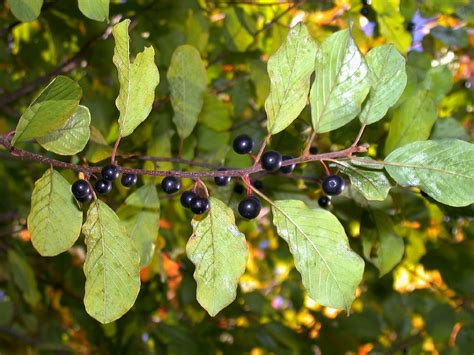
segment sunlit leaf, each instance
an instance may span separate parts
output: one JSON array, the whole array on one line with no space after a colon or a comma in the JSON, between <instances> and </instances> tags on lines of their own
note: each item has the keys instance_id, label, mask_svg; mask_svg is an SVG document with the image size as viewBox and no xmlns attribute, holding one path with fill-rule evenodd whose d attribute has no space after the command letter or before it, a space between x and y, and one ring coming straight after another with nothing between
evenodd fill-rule
<instances>
[{"instance_id":1,"label":"sunlit leaf","mask_svg":"<svg viewBox=\"0 0 474 355\"><path fill-rule=\"evenodd\" d=\"M153 47L147 47L141 52L137 54L132 64L130 61L129 35L128 31L130 20L125 20L114 26L112 31L115 41L115 46L113 60L118 72L118 77L120 84L120 91L115 103L120 113L119 121L120 131L120 136L123 137L130 135L135 129L141 123L146 119L151 111L155 95L155 91L160 79L159 73L154 60L155 53Z\"/></svg>"},{"instance_id":2,"label":"sunlit leaf","mask_svg":"<svg viewBox=\"0 0 474 355\"><path fill-rule=\"evenodd\" d=\"M85 243L87 247L86 259L83 267L86 278L84 302L88 314L102 323L109 323L119 318L129 310L133 305L140 289L140 281L139 274L140 258L133 242L113 210L100 200L96 200L89 208L87 218L82 230L85 236Z\"/></svg>"},{"instance_id":3,"label":"sunlit leaf","mask_svg":"<svg viewBox=\"0 0 474 355\"><path fill-rule=\"evenodd\" d=\"M366 59L370 72L371 86L371 90L360 114L359 118L362 123L370 124L376 122L384 117L388 109L395 104L401 95L406 85L407 79L405 68L405 60L392 45L377 46L368 52Z\"/></svg>"},{"instance_id":4,"label":"sunlit leaf","mask_svg":"<svg viewBox=\"0 0 474 355\"><path fill-rule=\"evenodd\" d=\"M224 27L225 45L233 52L245 52L250 45L254 42L254 36L253 32L255 28L255 24L252 18L250 17L239 7L232 6L225 12Z\"/></svg>"},{"instance_id":5,"label":"sunlit leaf","mask_svg":"<svg viewBox=\"0 0 474 355\"><path fill-rule=\"evenodd\" d=\"M396 148L401 147L411 142L428 139L437 117L436 105L428 91L419 90L416 94L403 102L393 113L392 119L387 139L385 145L385 154L389 153Z\"/></svg>"},{"instance_id":6,"label":"sunlit leaf","mask_svg":"<svg viewBox=\"0 0 474 355\"><path fill-rule=\"evenodd\" d=\"M404 250L404 242L402 238L395 233L393 223L390 217L384 212L376 210L369 210L369 219L364 219L362 224L360 233L362 238L362 242L364 257L369 261L376 266L382 276L392 270L400 261L403 256Z\"/></svg>"},{"instance_id":7,"label":"sunlit leaf","mask_svg":"<svg viewBox=\"0 0 474 355\"><path fill-rule=\"evenodd\" d=\"M67 250L72 247L80 235L82 223L82 212L79 210L71 192L71 184L60 174L52 169L48 169L40 179L36 181L31 200L31 209L28 219L28 228L31 235L32 244L39 253L44 256L54 256Z\"/></svg>"},{"instance_id":8,"label":"sunlit leaf","mask_svg":"<svg viewBox=\"0 0 474 355\"><path fill-rule=\"evenodd\" d=\"M78 5L81 12L87 17L93 20L100 21L108 20L109 14L109 4L110 0L78 0Z\"/></svg>"},{"instance_id":9,"label":"sunlit leaf","mask_svg":"<svg viewBox=\"0 0 474 355\"><path fill-rule=\"evenodd\" d=\"M37 283L34 272L32 268L28 263L24 256L22 256L13 250L8 250L8 261L9 267L13 281L16 285L21 291L22 296L26 302L30 305L34 307L38 305L41 300L41 294L39 293Z\"/></svg>"},{"instance_id":10,"label":"sunlit leaf","mask_svg":"<svg viewBox=\"0 0 474 355\"><path fill-rule=\"evenodd\" d=\"M428 70L425 80L422 83L422 87L428 91L429 91L433 98L436 103L440 102L443 98L451 89L453 84L453 80L451 72L447 66L438 66Z\"/></svg>"},{"instance_id":11,"label":"sunlit leaf","mask_svg":"<svg viewBox=\"0 0 474 355\"><path fill-rule=\"evenodd\" d=\"M198 117L203 105L203 97L207 83L207 73L198 51L193 46L187 45L181 45L174 51L168 71L167 76L169 82L171 94L171 102L173 107L174 113L173 121L176 125L179 136L183 139L189 136L196 125Z\"/></svg>"},{"instance_id":12,"label":"sunlit leaf","mask_svg":"<svg viewBox=\"0 0 474 355\"><path fill-rule=\"evenodd\" d=\"M215 198L210 197L210 210L204 218L192 221L193 233L186 246L186 251L189 258L196 266L194 277L197 283L197 300L210 315L214 316L235 299L239 279L245 270L248 255L248 251L244 235L237 229L233 212L226 204Z\"/></svg>"},{"instance_id":13,"label":"sunlit leaf","mask_svg":"<svg viewBox=\"0 0 474 355\"><path fill-rule=\"evenodd\" d=\"M43 136L56 130L62 127L77 109L82 93L80 86L73 80L64 76L58 76L50 82L46 88L39 94L25 111L21 117L16 128L12 143L13 144L26 141Z\"/></svg>"},{"instance_id":14,"label":"sunlit leaf","mask_svg":"<svg viewBox=\"0 0 474 355\"><path fill-rule=\"evenodd\" d=\"M232 125L232 121L229 115L227 108L223 102L216 97L209 94L204 94L204 101L201 113L199 115L198 120L204 124L208 127L214 130L219 132L226 131L230 129Z\"/></svg>"},{"instance_id":15,"label":"sunlit leaf","mask_svg":"<svg viewBox=\"0 0 474 355\"><path fill-rule=\"evenodd\" d=\"M90 134L90 124L91 118L89 110L86 106L79 105L77 109L73 114L66 122L64 126L46 135L36 139L41 146L47 150L62 155L73 155L83 150L89 140Z\"/></svg>"},{"instance_id":16,"label":"sunlit leaf","mask_svg":"<svg viewBox=\"0 0 474 355\"><path fill-rule=\"evenodd\" d=\"M298 116L306 105L308 100L308 95L310 84L310 77L314 69L314 64L317 48L316 44L308 32L307 28L303 23L299 23L289 31L286 40L274 55L271 56L268 62L267 68L271 84L270 93L265 103L265 107L267 114L267 123L268 131L273 134L279 133L291 124Z\"/></svg>"},{"instance_id":17,"label":"sunlit leaf","mask_svg":"<svg viewBox=\"0 0 474 355\"><path fill-rule=\"evenodd\" d=\"M126 198L124 203L117 212L117 214L134 242L136 247L140 255L140 265L143 267L149 263L154 253L157 238L159 230L160 208L160 203L155 184L146 184L138 189Z\"/></svg>"},{"instance_id":18,"label":"sunlit leaf","mask_svg":"<svg viewBox=\"0 0 474 355\"><path fill-rule=\"evenodd\" d=\"M370 89L370 84L367 65L351 36L350 29L344 29L333 34L323 42L316 63L315 81L312 86L310 96L312 121L314 129L320 133L331 131L343 126L352 120L360 113L362 103Z\"/></svg>"},{"instance_id":19,"label":"sunlit leaf","mask_svg":"<svg viewBox=\"0 0 474 355\"><path fill-rule=\"evenodd\" d=\"M39 15L43 4L43 0L6 0L14 16L19 20L23 22L30 22L36 19Z\"/></svg>"},{"instance_id":20,"label":"sunlit leaf","mask_svg":"<svg viewBox=\"0 0 474 355\"><path fill-rule=\"evenodd\" d=\"M208 43L209 37L209 24L205 17L204 18L200 12L193 13L190 9L186 22L186 30L185 34L186 40L186 44L189 44L195 47L202 53L204 52Z\"/></svg>"},{"instance_id":21,"label":"sunlit leaf","mask_svg":"<svg viewBox=\"0 0 474 355\"><path fill-rule=\"evenodd\" d=\"M296 267L301 274L303 283L311 298L323 305L334 308L349 310L355 297L355 290L361 281L364 268L364 262L358 255L351 250L343 227L335 216L323 209L310 209L302 201L292 200L276 201L272 207L273 215L273 222L277 229L278 234L289 244L290 251L293 255Z\"/></svg>"},{"instance_id":22,"label":"sunlit leaf","mask_svg":"<svg viewBox=\"0 0 474 355\"><path fill-rule=\"evenodd\" d=\"M423 141L415 142L397 149L385 158L386 169L393 179L403 186L418 186L431 197L444 204L457 207L466 206L474 202L474 145L460 140L440 140L436 141Z\"/></svg>"}]
</instances>

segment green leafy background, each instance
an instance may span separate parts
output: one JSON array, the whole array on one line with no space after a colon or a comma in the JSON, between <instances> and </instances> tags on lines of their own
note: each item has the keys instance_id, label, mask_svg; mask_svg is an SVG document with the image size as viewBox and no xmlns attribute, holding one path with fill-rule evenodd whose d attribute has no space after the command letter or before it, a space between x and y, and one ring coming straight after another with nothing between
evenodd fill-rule
<instances>
[{"instance_id":1,"label":"green leafy background","mask_svg":"<svg viewBox=\"0 0 474 355\"><path fill-rule=\"evenodd\" d=\"M307 233L326 248L329 256L341 249L353 256L352 274L338 269L350 281L353 304L326 303L318 289L309 285L302 258L293 259L299 239L289 233L283 217L266 202L258 220L246 221L236 217L236 205L244 197L233 192L233 185L219 190L209 181L212 204L223 207L190 223L193 215L182 209L177 198L168 198L159 191L160 178L139 178L139 187L131 191L116 185L113 193L89 209L89 216L67 193L78 174L12 159L7 151L0 149L0 353L150 353L301 354L405 353L471 354L474 342L474 261L472 111L474 104L472 47L473 5L467 0L373 0L366 17L361 15L361 0L289 2L257 1L253 4L222 1L53 1L7 0L0 11L0 134L16 130L14 146L73 163L106 164L117 136L124 136L118 152L166 157L176 156L219 166L246 167L252 160L232 153L231 142L236 135L247 132L259 145L268 133L266 101L270 94L286 105L269 146L286 154L299 155L314 125L318 130L315 143L321 153L350 146L362 123L369 123L360 143L371 143L366 156L329 164L345 177L348 189L333 200L329 213L317 208L323 169L316 163L298 166L294 179L265 175L263 191L284 210L295 204L305 212L295 218L321 221L319 227L338 217L334 247L309 226ZM236 262L230 288L209 292L199 271L200 265L190 235L200 235L211 217L227 226L229 235L219 234L222 241L216 272ZM129 63L120 62L132 72L146 54L147 78L130 77L147 85L124 93L113 61L115 45L112 26L129 17ZM30 199L49 187L51 204L58 214L43 231L27 227L41 211ZM354 40L353 54L364 73L330 72L316 66L316 60L354 60L342 52ZM315 44L307 55L284 44L291 29L304 29ZM310 97L290 96L285 104L275 77L286 77L298 92L310 90ZM159 169L203 169L158 161ZM93 210L104 216L108 228L97 231ZM154 163L126 159L125 166L155 168ZM105 258L89 250L97 240L104 242ZM413 157L427 149L437 156L418 161ZM295 76L287 72L294 60L303 60ZM105 304L91 294L106 292L112 300ZM55 228L65 231L60 245L55 238ZM137 95L132 107L122 98ZM421 17L411 31L408 26L416 15ZM176 58L180 51L187 53L181 64ZM448 173L438 170L436 163L450 168ZM192 182L184 178L183 187L191 188ZM376 95L378 87L390 96ZM388 59L384 67L376 57ZM347 94L351 104L342 105ZM128 46L122 32L121 45Z\"/></svg>"}]
</instances>

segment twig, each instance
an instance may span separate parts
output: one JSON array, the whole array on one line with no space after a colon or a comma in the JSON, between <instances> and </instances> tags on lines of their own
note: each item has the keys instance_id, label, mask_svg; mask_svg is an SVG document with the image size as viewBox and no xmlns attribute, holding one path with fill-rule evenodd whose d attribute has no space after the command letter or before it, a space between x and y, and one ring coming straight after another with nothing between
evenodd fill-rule
<instances>
[{"instance_id":1,"label":"twig","mask_svg":"<svg viewBox=\"0 0 474 355\"><path fill-rule=\"evenodd\" d=\"M121 137L120 134L116 141L113 148L111 156L111 164L113 164L113 166L116 162L116 155L118 148L119 145L121 140Z\"/></svg>"},{"instance_id":2,"label":"twig","mask_svg":"<svg viewBox=\"0 0 474 355\"><path fill-rule=\"evenodd\" d=\"M366 126L365 122L361 127L352 145L352 147L353 147L357 146L365 130Z\"/></svg>"}]
</instances>

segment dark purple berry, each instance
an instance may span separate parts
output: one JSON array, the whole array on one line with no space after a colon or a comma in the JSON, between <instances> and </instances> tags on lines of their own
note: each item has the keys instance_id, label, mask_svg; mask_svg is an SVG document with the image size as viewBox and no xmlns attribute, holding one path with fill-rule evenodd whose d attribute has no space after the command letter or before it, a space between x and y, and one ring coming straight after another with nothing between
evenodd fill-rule
<instances>
[{"instance_id":1,"label":"dark purple berry","mask_svg":"<svg viewBox=\"0 0 474 355\"><path fill-rule=\"evenodd\" d=\"M82 180L78 180L72 185L71 190L76 199L80 199L85 197L90 194L91 194L91 188L89 183L85 180L80 179Z\"/></svg>"},{"instance_id":2,"label":"dark purple berry","mask_svg":"<svg viewBox=\"0 0 474 355\"><path fill-rule=\"evenodd\" d=\"M309 152L314 155L318 153L318 148L314 146L310 148Z\"/></svg>"},{"instance_id":3,"label":"dark purple berry","mask_svg":"<svg viewBox=\"0 0 474 355\"><path fill-rule=\"evenodd\" d=\"M252 184L252 186L259 190L262 190L264 185L263 186L263 182L260 180L255 180Z\"/></svg>"},{"instance_id":4,"label":"dark purple berry","mask_svg":"<svg viewBox=\"0 0 474 355\"><path fill-rule=\"evenodd\" d=\"M247 154L251 152L253 148L254 144L254 143L251 137L245 134L236 137L233 142L233 147L234 151L238 154Z\"/></svg>"},{"instance_id":5,"label":"dark purple berry","mask_svg":"<svg viewBox=\"0 0 474 355\"><path fill-rule=\"evenodd\" d=\"M81 203L88 203L92 200L93 196L92 193L89 194L83 197L77 198L76 196L77 201Z\"/></svg>"},{"instance_id":6,"label":"dark purple berry","mask_svg":"<svg viewBox=\"0 0 474 355\"><path fill-rule=\"evenodd\" d=\"M94 186L95 190L98 194L105 194L109 193L112 189L112 183L110 180L100 179L98 180L97 180Z\"/></svg>"},{"instance_id":7,"label":"dark purple berry","mask_svg":"<svg viewBox=\"0 0 474 355\"><path fill-rule=\"evenodd\" d=\"M180 190L181 186L180 180L173 176L167 176L162 180L161 185L162 188L164 192L168 194L172 194L177 192Z\"/></svg>"},{"instance_id":8,"label":"dark purple berry","mask_svg":"<svg viewBox=\"0 0 474 355\"><path fill-rule=\"evenodd\" d=\"M119 175L120 175L117 166L113 165L106 165L108 166L104 166L101 171L102 178L109 181L113 181L117 179L118 179Z\"/></svg>"},{"instance_id":9,"label":"dark purple berry","mask_svg":"<svg viewBox=\"0 0 474 355\"><path fill-rule=\"evenodd\" d=\"M202 197L196 196L191 200L190 204L190 208L192 212L199 215L204 213L208 210L210 206L209 199Z\"/></svg>"},{"instance_id":10,"label":"dark purple berry","mask_svg":"<svg viewBox=\"0 0 474 355\"><path fill-rule=\"evenodd\" d=\"M345 183L343 178L337 175L331 175L326 178L323 182L322 187L325 193L331 196L335 195L339 195L343 191L345 187Z\"/></svg>"},{"instance_id":11,"label":"dark purple berry","mask_svg":"<svg viewBox=\"0 0 474 355\"><path fill-rule=\"evenodd\" d=\"M259 214L261 209L261 204L259 199L253 196L252 196L243 200L239 203L238 208L239 214L243 217L247 219L252 219L256 218Z\"/></svg>"},{"instance_id":12,"label":"dark purple berry","mask_svg":"<svg viewBox=\"0 0 474 355\"><path fill-rule=\"evenodd\" d=\"M190 191L184 191L181 196L180 199L180 201L183 207L188 208L190 207L190 204L193 198L197 196L195 192L188 190Z\"/></svg>"},{"instance_id":13,"label":"dark purple berry","mask_svg":"<svg viewBox=\"0 0 474 355\"><path fill-rule=\"evenodd\" d=\"M245 189L244 189L243 185L242 185L238 183L237 182L234 186L234 192L237 194L241 194L243 193Z\"/></svg>"},{"instance_id":14,"label":"dark purple berry","mask_svg":"<svg viewBox=\"0 0 474 355\"><path fill-rule=\"evenodd\" d=\"M215 184L218 186L225 186L231 181L231 177L229 176L218 176L214 177ZM228 170L224 168L220 168L222 169L218 169L218 171L223 171Z\"/></svg>"},{"instance_id":15,"label":"dark purple berry","mask_svg":"<svg viewBox=\"0 0 474 355\"><path fill-rule=\"evenodd\" d=\"M318 203L321 208L325 208L326 209L330 204L330 198L328 196L322 195L324 196L320 196L318 200Z\"/></svg>"},{"instance_id":16,"label":"dark purple berry","mask_svg":"<svg viewBox=\"0 0 474 355\"><path fill-rule=\"evenodd\" d=\"M268 151L263 154L261 158L261 164L264 169L268 171L277 171L281 166L282 162L282 158L281 154L275 151Z\"/></svg>"},{"instance_id":17,"label":"dark purple berry","mask_svg":"<svg viewBox=\"0 0 474 355\"><path fill-rule=\"evenodd\" d=\"M296 164L292 164L290 165L282 166L279 171L285 174L289 174L293 172L296 166ZM293 157L288 155L286 155L282 157L282 161L290 160L294 158Z\"/></svg>"},{"instance_id":18,"label":"dark purple berry","mask_svg":"<svg viewBox=\"0 0 474 355\"><path fill-rule=\"evenodd\" d=\"M137 175L133 174L123 174L121 180L122 185L125 187L131 187L137 184L138 179Z\"/></svg>"}]
</instances>

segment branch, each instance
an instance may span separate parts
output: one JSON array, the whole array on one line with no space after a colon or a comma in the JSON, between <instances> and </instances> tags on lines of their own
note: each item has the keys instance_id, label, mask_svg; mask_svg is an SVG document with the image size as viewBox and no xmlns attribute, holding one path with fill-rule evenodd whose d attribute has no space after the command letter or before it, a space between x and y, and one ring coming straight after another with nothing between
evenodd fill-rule
<instances>
[{"instance_id":1,"label":"branch","mask_svg":"<svg viewBox=\"0 0 474 355\"><path fill-rule=\"evenodd\" d=\"M260 164L246 168L221 171L217 170L194 172L154 170L138 169L132 169L118 166L120 172L130 174L154 176L173 176L181 178L190 178L196 180L200 178L207 178L219 176L223 176L240 177L265 171ZM67 169L78 172L82 172L87 176L101 172L101 166L83 166L65 162L42 155L13 147L7 137L3 134L0 138L0 145L4 146L14 159L29 161L35 161L40 163L58 168ZM353 154L367 151L367 146L355 146L339 151L313 155L303 156L294 159L283 161L282 166L308 162L349 157Z\"/></svg>"}]
</instances>

